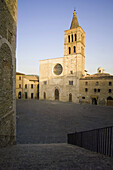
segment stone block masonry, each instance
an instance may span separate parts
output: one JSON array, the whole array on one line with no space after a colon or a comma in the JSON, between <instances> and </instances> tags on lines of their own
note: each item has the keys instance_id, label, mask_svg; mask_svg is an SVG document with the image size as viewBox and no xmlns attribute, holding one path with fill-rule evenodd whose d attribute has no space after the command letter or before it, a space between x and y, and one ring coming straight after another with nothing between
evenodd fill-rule
<instances>
[{"instance_id":1,"label":"stone block masonry","mask_svg":"<svg viewBox=\"0 0 113 170\"><path fill-rule=\"evenodd\" d=\"M16 40L16 36L17 10L17 0L0 0L0 147L5 146L7 146L9 144L15 144L16 142L16 113L15 86L16 85L15 66L16 60L15 60Z\"/></svg>"}]
</instances>

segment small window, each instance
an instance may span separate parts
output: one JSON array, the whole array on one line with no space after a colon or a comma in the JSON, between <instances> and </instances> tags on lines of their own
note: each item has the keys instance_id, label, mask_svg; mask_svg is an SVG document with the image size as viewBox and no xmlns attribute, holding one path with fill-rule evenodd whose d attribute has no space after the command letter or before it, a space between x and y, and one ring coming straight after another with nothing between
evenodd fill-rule
<instances>
[{"instance_id":1,"label":"small window","mask_svg":"<svg viewBox=\"0 0 113 170\"><path fill-rule=\"evenodd\" d=\"M85 99L84 95L82 98L83 99Z\"/></svg>"},{"instance_id":2,"label":"small window","mask_svg":"<svg viewBox=\"0 0 113 170\"><path fill-rule=\"evenodd\" d=\"M95 94L97 90L95 88L94 90Z\"/></svg>"},{"instance_id":3,"label":"small window","mask_svg":"<svg viewBox=\"0 0 113 170\"><path fill-rule=\"evenodd\" d=\"M25 84L25 89L27 89L27 84Z\"/></svg>"},{"instance_id":4,"label":"small window","mask_svg":"<svg viewBox=\"0 0 113 170\"><path fill-rule=\"evenodd\" d=\"M73 85L73 81L69 81L69 85Z\"/></svg>"},{"instance_id":5,"label":"small window","mask_svg":"<svg viewBox=\"0 0 113 170\"><path fill-rule=\"evenodd\" d=\"M31 88L33 89L33 84L31 84Z\"/></svg>"},{"instance_id":6,"label":"small window","mask_svg":"<svg viewBox=\"0 0 113 170\"><path fill-rule=\"evenodd\" d=\"M71 54L71 47L69 47L69 54Z\"/></svg>"},{"instance_id":7,"label":"small window","mask_svg":"<svg viewBox=\"0 0 113 170\"><path fill-rule=\"evenodd\" d=\"M21 84L19 84L19 88L21 88Z\"/></svg>"},{"instance_id":8,"label":"small window","mask_svg":"<svg viewBox=\"0 0 113 170\"><path fill-rule=\"evenodd\" d=\"M74 53L76 53L76 47L74 45Z\"/></svg>"},{"instance_id":9,"label":"small window","mask_svg":"<svg viewBox=\"0 0 113 170\"><path fill-rule=\"evenodd\" d=\"M98 92L100 92L100 89L98 89Z\"/></svg>"},{"instance_id":10,"label":"small window","mask_svg":"<svg viewBox=\"0 0 113 170\"><path fill-rule=\"evenodd\" d=\"M47 85L47 81L44 81L44 85Z\"/></svg>"},{"instance_id":11,"label":"small window","mask_svg":"<svg viewBox=\"0 0 113 170\"><path fill-rule=\"evenodd\" d=\"M85 88L85 92L88 92L88 88Z\"/></svg>"},{"instance_id":12,"label":"small window","mask_svg":"<svg viewBox=\"0 0 113 170\"><path fill-rule=\"evenodd\" d=\"M96 86L100 85L99 84L99 82L96 82Z\"/></svg>"},{"instance_id":13,"label":"small window","mask_svg":"<svg viewBox=\"0 0 113 170\"><path fill-rule=\"evenodd\" d=\"M70 71L70 74L73 74L73 71Z\"/></svg>"},{"instance_id":14,"label":"small window","mask_svg":"<svg viewBox=\"0 0 113 170\"><path fill-rule=\"evenodd\" d=\"M72 39L72 43L73 41L73 34L71 35Z\"/></svg>"},{"instance_id":15,"label":"small window","mask_svg":"<svg viewBox=\"0 0 113 170\"><path fill-rule=\"evenodd\" d=\"M19 80L21 80L21 76L19 76Z\"/></svg>"},{"instance_id":16,"label":"small window","mask_svg":"<svg viewBox=\"0 0 113 170\"><path fill-rule=\"evenodd\" d=\"M85 82L85 85L88 85L88 82Z\"/></svg>"},{"instance_id":17,"label":"small window","mask_svg":"<svg viewBox=\"0 0 113 170\"><path fill-rule=\"evenodd\" d=\"M113 90L109 89L109 93L113 92L111 91Z\"/></svg>"},{"instance_id":18,"label":"small window","mask_svg":"<svg viewBox=\"0 0 113 170\"><path fill-rule=\"evenodd\" d=\"M70 44L70 34L68 37L68 41Z\"/></svg>"},{"instance_id":19,"label":"small window","mask_svg":"<svg viewBox=\"0 0 113 170\"><path fill-rule=\"evenodd\" d=\"M77 41L77 35L75 33L75 41Z\"/></svg>"},{"instance_id":20,"label":"small window","mask_svg":"<svg viewBox=\"0 0 113 170\"><path fill-rule=\"evenodd\" d=\"M113 85L112 84L112 82L109 82L109 86Z\"/></svg>"}]
</instances>

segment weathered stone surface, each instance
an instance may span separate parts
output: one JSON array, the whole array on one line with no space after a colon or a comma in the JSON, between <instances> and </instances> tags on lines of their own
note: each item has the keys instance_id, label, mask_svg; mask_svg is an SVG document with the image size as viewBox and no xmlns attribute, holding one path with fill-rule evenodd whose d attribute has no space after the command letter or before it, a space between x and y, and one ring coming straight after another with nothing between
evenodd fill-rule
<instances>
[{"instance_id":1,"label":"weathered stone surface","mask_svg":"<svg viewBox=\"0 0 113 170\"><path fill-rule=\"evenodd\" d=\"M5 146L8 144L12 144L16 142L16 110L15 91L15 83L16 85L15 78L15 60L16 40L16 20L17 4L17 0L0 0L0 146Z\"/></svg>"},{"instance_id":2,"label":"weathered stone surface","mask_svg":"<svg viewBox=\"0 0 113 170\"><path fill-rule=\"evenodd\" d=\"M42 144L37 145L37 144L32 145L26 144L28 145L23 144L25 145L18 145L11 147L4 148L0 149L0 157L1 155L0 164L0 168L3 170L12 170L12 169L16 170L20 169L21 170L70 170L113 170L113 159L102 155L91 152L79 147L65 144L46 144L40 145Z\"/></svg>"}]
</instances>

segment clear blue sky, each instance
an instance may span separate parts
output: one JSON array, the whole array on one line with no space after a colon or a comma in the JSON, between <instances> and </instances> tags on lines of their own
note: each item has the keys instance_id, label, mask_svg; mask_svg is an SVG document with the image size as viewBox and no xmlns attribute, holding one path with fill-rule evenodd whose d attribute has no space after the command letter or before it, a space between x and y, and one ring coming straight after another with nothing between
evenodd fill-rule
<instances>
[{"instance_id":1,"label":"clear blue sky","mask_svg":"<svg viewBox=\"0 0 113 170\"><path fill-rule=\"evenodd\" d=\"M64 30L68 30L70 27L72 19L74 8L76 9L77 13L77 17L80 25L84 30L86 34L85 45L86 45L85 52L85 69L91 74L95 73L100 66L104 68L107 73L113 74L113 0L31 0L18 0L17 31L17 71L22 72L26 74L39 74L39 60L42 60L51 58L64 57Z\"/></svg>"}]
</instances>

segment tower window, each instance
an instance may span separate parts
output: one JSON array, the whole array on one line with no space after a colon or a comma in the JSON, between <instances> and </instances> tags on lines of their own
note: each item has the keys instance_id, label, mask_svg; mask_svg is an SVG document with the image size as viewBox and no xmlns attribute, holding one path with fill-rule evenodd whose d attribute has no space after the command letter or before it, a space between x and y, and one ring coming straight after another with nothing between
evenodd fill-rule
<instances>
[{"instance_id":1,"label":"tower window","mask_svg":"<svg viewBox=\"0 0 113 170\"><path fill-rule=\"evenodd\" d=\"M31 88L33 89L33 84L31 84Z\"/></svg>"},{"instance_id":2,"label":"tower window","mask_svg":"<svg viewBox=\"0 0 113 170\"><path fill-rule=\"evenodd\" d=\"M73 71L70 71L71 74L73 74Z\"/></svg>"},{"instance_id":3,"label":"tower window","mask_svg":"<svg viewBox=\"0 0 113 170\"><path fill-rule=\"evenodd\" d=\"M21 80L21 76L19 76L19 80Z\"/></svg>"},{"instance_id":4,"label":"tower window","mask_svg":"<svg viewBox=\"0 0 113 170\"><path fill-rule=\"evenodd\" d=\"M72 43L73 41L73 34L71 35L72 39Z\"/></svg>"},{"instance_id":5,"label":"tower window","mask_svg":"<svg viewBox=\"0 0 113 170\"><path fill-rule=\"evenodd\" d=\"M76 47L74 45L74 53L76 53Z\"/></svg>"},{"instance_id":6,"label":"tower window","mask_svg":"<svg viewBox=\"0 0 113 170\"><path fill-rule=\"evenodd\" d=\"M69 54L71 54L71 47L69 47Z\"/></svg>"},{"instance_id":7,"label":"tower window","mask_svg":"<svg viewBox=\"0 0 113 170\"><path fill-rule=\"evenodd\" d=\"M68 37L68 42L70 42L70 34Z\"/></svg>"},{"instance_id":8,"label":"tower window","mask_svg":"<svg viewBox=\"0 0 113 170\"><path fill-rule=\"evenodd\" d=\"M77 35L75 33L75 41L77 41Z\"/></svg>"}]
</instances>

